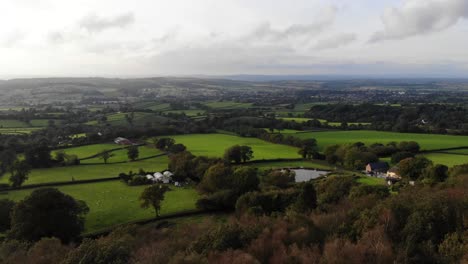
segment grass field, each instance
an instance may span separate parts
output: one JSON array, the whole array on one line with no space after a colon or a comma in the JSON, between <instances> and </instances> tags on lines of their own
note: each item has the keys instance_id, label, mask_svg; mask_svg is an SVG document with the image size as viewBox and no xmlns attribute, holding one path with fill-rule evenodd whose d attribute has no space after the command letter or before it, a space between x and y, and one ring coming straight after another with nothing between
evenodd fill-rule
<instances>
[{"instance_id":1,"label":"grass field","mask_svg":"<svg viewBox=\"0 0 468 264\"><path fill-rule=\"evenodd\" d=\"M449 167L456 166L454 165L468 164L468 155L458 155L454 154L436 153L430 153L422 155L431 160L432 160L434 164L441 164L445 165Z\"/></svg>"},{"instance_id":2,"label":"grass field","mask_svg":"<svg viewBox=\"0 0 468 264\"><path fill-rule=\"evenodd\" d=\"M297 123L304 123L308 121L313 119L314 118L296 117L282 117L278 119L281 119L287 121L293 121ZM347 122L348 125L369 125L372 123L364 122ZM328 125L331 126L337 127L341 126L341 122L328 122ZM323 124L327 123L327 120L321 119L316 119Z\"/></svg>"},{"instance_id":3,"label":"grass field","mask_svg":"<svg viewBox=\"0 0 468 264\"><path fill-rule=\"evenodd\" d=\"M185 145L189 151L198 156L222 157L226 149L234 145L247 145L253 148L254 154L254 160L285 158L297 158L301 157L297 153L297 148L283 145L270 143L256 138L247 138L223 134L192 134L188 135L169 136L177 141L175 143L181 143Z\"/></svg>"},{"instance_id":4,"label":"grass field","mask_svg":"<svg viewBox=\"0 0 468 264\"><path fill-rule=\"evenodd\" d=\"M249 164L249 166L257 168L260 170L264 170L282 168L298 168L303 167L301 168L318 169L323 169L328 170L332 169L326 162L322 161L281 161L277 162L269 162L255 163Z\"/></svg>"},{"instance_id":5,"label":"grass field","mask_svg":"<svg viewBox=\"0 0 468 264\"><path fill-rule=\"evenodd\" d=\"M39 130L42 128L30 127L26 127L24 128L0 128L0 134L21 135L19 134L29 134L33 132L34 131Z\"/></svg>"},{"instance_id":6,"label":"grass field","mask_svg":"<svg viewBox=\"0 0 468 264\"><path fill-rule=\"evenodd\" d=\"M86 232L92 232L104 228L134 220L154 217L154 211L151 209L144 209L140 208L138 198L141 193L146 186L140 186L130 187L119 181L113 181L109 182L72 185L56 187L61 191L77 199L85 201L89 207L90 211L86 218ZM197 192L191 188L181 188L171 187L172 191L167 192L161 207L161 215L192 209L195 209L195 203L198 198ZM18 191L12 191L8 193L0 193L1 198L8 198L17 201L22 199L32 192L32 190L22 190Z\"/></svg>"},{"instance_id":7,"label":"grass field","mask_svg":"<svg viewBox=\"0 0 468 264\"><path fill-rule=\"evenodd\" d=\"M61 149L62 152L63 150L66 154L73 155L77 155L79 159L80 159L92 156L101 152L104 150L108 150L118 148L125 147L114 143L109 143L107 144L98 144L88 145L76 147ZM53 153L54 153L58 151L54 151Z\"/></svg>"},{"instance_id":8,"label":"grass field","mask_svg":"<svg viewBox=\"0 0 468 264\"><path fill-rule=\"evenodd\" d=\"M444 153L457 154L468 155L468 147L467 149L463 149L449 150L443 151Z\"/></svg>"},{"instance_id":9,"label":"grass field","mask_svg":"<svg viewBox=\"0 0 468 264\"><path fill-rule=\"evenodd\" d=\"M22 128L29 127L27 126L29 125L24 122L17 120L1 119L0 122L0 127L3 128Z\"/></svg>"},{"instance_id":10,"label":"grass field","mask_svg":"<svg viewBox=\"0 0 468 264\"><path fill-rule=\"evenodd\" d=\"M139 148L138 146L139 154L138 159L146 158L160 154L162 154L163 153L159 150L149 146L140 146ZM127 153L129 151L126 149L120 149L122 150L118 150L112 151L113 157L109 158L108 163L123 162L129 161ZM98 157L97 157L89 159L83 160L82 159L81 164L99 163L103 163L103 160Z\"/></svg>"},{"instance_id":11,"label":"grass field","mask_svg":"<svg viewBox=\"0 0 468 264\"><path fill-rule=\"evenodd\" d=\"M214 109L242 109L252 107L252 103L241 103L230 101L224 101L220 102L212 102L204 103L204 105Z\"/></svg>"},{"instance_id":12,"label":"grass field","mask_svg":"<svg viewBox=\"0 0 468 264\"><path fill-rule=\"evenodd\" d=\"M116 177L122 172L128 173L130 171L137 172L140 168L149 171L161 171L167 169L168 164L168 160L167 156L163 156L144 160L131 162L111 164L85 165L81 165L61 167L34 169L31 172L28 179L24 184L26 185L53 182L63 182L75 180L83 180ZM0 183L7 183L9 175L0 178Z\"/></svg>"},{"instance_id":13,"label":"grass field","mask_svg":"<svg viewBox=\"0 0 468 264\"><path fill-rule=\"evenodd\" d=\"M192 109L189 109L185 110L174 110L164 111L164 113L171 113L180 114L184 113L187 116L191 117L204 115L205 113L205 111L204 110Z\"/></svg>"},{"instance_id":14,"label":"grass field","mask_svg":"<svg viewBox=\"0 0 468 264\"><path fill-rule=\"evenodd\" d=\"M142 126L146 124L147 123L164 123L170 120L166 117L160 116L154 113L138 112L134 112L134 116L133 123L135 125ZM118 126L128 126L129 124L124 116L131 113L117 113L115 114L111 114L106 116L107 118L107 123ZM91 125L96 125L99 123L95 120L86 123L86 124Z\"/></svg>"},{"instance_id":15,"label":"grass field","mask_svg":"<svg viewBox=\"0 0 468 264\"><path fill-rule=\"evenodd\" d=\"M361 142L368 144L377 143L387 143L393 141L397 142L404 141L414 141L418 142L423 150L430 150L464 146L468 146L468 136L454 136L446 135L424 134L402 133L377 131L358 130L354 131L335 131L319 132L301 133L294 136L304 139L311 138L315 138L319 145L319 147L322 151L327 145Z\"/></svg>"},{"instance_id":16,"label":"grass field","mask_svg":"<svg viewBox=\"0 0 468 264\"><path fill-rule=\"evenodd\" d=\"M273 133L290 134L294 134L300 132L304 132L300 130L287 129L277 130L279 129L274 129ZM271 133L271 131L267 128L265 128L266 131Z\"/></svg>"},{"instance_id":17,"label":"grass field","mask_svg":"<svg viewBox=\"0 0 468 264\"><path fill-rule=\"evenodd\" d=\"M360 184L371 185L384 185L386 184L385 179L381 178L371 177L365 176L361 176L363 177L358 178L357 182L362 183Z\"/></svg>"}]
</instances>

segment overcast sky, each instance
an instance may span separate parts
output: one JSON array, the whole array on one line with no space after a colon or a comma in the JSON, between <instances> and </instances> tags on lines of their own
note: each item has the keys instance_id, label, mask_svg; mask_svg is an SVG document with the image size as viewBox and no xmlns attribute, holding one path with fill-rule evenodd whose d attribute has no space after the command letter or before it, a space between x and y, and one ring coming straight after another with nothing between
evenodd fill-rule
<instances>
[{"instance_id":1,"label":"overcast sky","mask_svg":"<svg viewBox=\"0 0 468 264\"><path fill-rule=\"evenodd\" d=\"M0 78L47 76L115 76L119 77L204 74L209 75L244 74L293 74L386 75L445 76L468 77L468 0L249 0L24 0L0 0Z\"/></svg>"}]
</instances>

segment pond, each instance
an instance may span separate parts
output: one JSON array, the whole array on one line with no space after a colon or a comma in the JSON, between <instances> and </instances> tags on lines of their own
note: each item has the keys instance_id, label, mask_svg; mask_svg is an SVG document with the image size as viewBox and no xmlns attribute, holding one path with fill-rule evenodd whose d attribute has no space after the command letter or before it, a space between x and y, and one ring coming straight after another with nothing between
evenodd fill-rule
<instances>
[{"instance_id":1,"label":"pond","mask_svg":"<svg viewBox=\"0 0 468 264\"><path fill-rule=\"evenodd\" d=\"M304 182L309 181L309 180L318 178L327 174L329 172L327 171L314 170L306 169L294 169L295 175L296 173L295 180L297 182Z\"/></svg>"}]
</instances>

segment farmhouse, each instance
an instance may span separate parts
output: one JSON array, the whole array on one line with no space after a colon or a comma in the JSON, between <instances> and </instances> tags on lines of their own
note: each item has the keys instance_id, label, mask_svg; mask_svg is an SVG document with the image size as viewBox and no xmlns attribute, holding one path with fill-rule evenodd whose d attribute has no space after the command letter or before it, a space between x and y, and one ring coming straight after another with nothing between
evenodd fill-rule
<instances>
[{"instance_id":1,"label":"farmhouse","mask_svg":"<svg viewBox=\"0 0 468 264\"><path fill-rule=\"evenodd\" d=\"M392 179L399 180L401 179L401 175L400 177L398 170L398 167L395 166L388 170L386 176L388 179Z\"/></svg>"},{"instance_id":2,"label":"farmhouse","mask_svg":"<svg viewBox=\"0 0 468 264\"><path fill-rule=\"evenodd\" d=\"M389 169L389 166L387 162L374 162L376 163L371 163L367 164L366 168L366 172L369 174L384 173Z\"/></svg>"}]
</instances>

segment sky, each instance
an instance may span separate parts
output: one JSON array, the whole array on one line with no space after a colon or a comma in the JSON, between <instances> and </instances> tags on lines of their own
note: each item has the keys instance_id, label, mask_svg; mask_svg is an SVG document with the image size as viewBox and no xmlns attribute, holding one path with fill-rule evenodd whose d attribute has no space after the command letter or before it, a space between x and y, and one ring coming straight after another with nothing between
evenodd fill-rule
<instances>
[{"instance_id":1,"label":"sky","mask_svg":"<svg viewBox=\"0 0 468 264\"><path fill-rule=\"evenodd\" d=\"M468 0L232 0L29 0L0 0L0 78L33 77L93 76L112 77L139 77L177 75L231 75L236 74L269 75L337 75L458 77L468 77Z\"/></svg>"}]
</instances>

